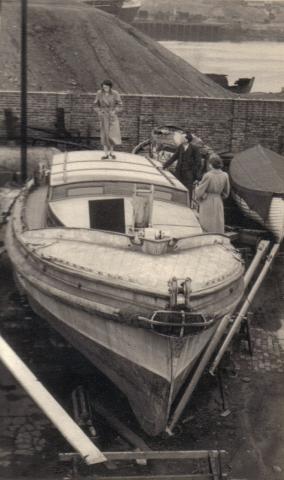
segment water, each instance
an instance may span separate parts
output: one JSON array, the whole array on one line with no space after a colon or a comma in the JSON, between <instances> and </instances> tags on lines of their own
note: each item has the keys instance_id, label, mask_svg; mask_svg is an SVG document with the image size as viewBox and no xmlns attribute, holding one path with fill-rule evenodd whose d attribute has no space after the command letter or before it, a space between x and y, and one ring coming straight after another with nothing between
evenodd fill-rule
<instances>
[{"instance_id":1,"label":"water","mask_svg":"<svg viewBox=\"0 0 284 480\"><path fill-rule=\"evenodd\" d=\"M240 77L256 77L252 91L257 92L279 92L284 85L284 42L259 42L261 41L235 43L231 42L191 42L165 41L162 44L174 53L181 57L203 73L214 73L227 74L230 85Z\"/></svg>"}]
</instances>

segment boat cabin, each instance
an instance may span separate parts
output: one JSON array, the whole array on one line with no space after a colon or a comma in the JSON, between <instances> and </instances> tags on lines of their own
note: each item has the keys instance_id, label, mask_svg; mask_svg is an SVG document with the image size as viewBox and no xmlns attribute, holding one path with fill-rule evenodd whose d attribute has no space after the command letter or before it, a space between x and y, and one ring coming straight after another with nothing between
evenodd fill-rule
<instances>
[{"instance_id":1,"label":"boat cabin","mask_svg":"<svg viewBox=\"0 0 284 480\"><path fill-rule=\"evenodd\" d=\"M63 225L67 227L97 229L128 234L138 229L152 229L156 231L169 232L171 236L182 236L201 233L202 231L194 212L189 207L189 198L188 191L171 173L161 170L158 163L150 159L137 155L120 152L116 152L116 159L102 160L102 151L81 151L79 152L66 152L55 155L53 159L50 173L48 214L51 225Z\"/></svg>"}]
</instances>

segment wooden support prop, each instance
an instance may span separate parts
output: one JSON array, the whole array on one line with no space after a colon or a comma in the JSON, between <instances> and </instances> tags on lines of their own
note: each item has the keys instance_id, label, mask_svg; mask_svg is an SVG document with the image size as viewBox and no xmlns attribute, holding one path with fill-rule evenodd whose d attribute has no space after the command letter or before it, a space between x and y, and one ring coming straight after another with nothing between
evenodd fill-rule
<instances>
[{"instance_id":1,"label":"wooden support prop","mask_svg":"<svg viewBox=\"0 0 284 480\"><path fill-rule=\"evenodd\" d=\"M65 438L80 455L88 465L94 464L106 461L105 456L93 443L46 389L24 363L16 354L3 338L0 335L0 359L3 363L36 403Z\"/></svg>"},{"instance_id":2,"label":"wooden support prop","mask_svg":"<svg viewBox=\"0 0 284 480\"><path fill-rule=\"evenodd\" d=\"M151 451L150 447L144 442L144 440L131 430L125 425L111 412L107 408L100 404L96 402L94 406L94 410L109 423L110 426L132 445L140 450Z\"/></svg>"},{"instance_id":3,"label":"wooden support prop","mask_svg":"<svg viewBox=\"0 0 284 480\"><path fill-rule=\"evenodd\" d=\"M270 267L280 247L280 243L276 243L272 248L257 279L246 298L233 324L215 358L209 371L211 375L214 375L215 371L219 364L233 337L236 334L240 327L241 323L249 308Z\"/></svg>"},{"instance_id":4,"label":"wooden support prop","mask_svg":"<svg viewBox=\"0 0 284 480\"><path fill-rule=\"evenodd\" d=\"M247 287L253 276L260 262L267 251L270 243L268 240L261 240L258 245L256 253L245 274L244 278L244 282L245 288Z\"/></svg>"},{"instance_id":5,"label":"wooden support prop","mask_svg":"<svg viewBox=\"0 0 284 480\"><path fill-rule=\"evenodd\" d=\"M192 394L212 355L225 331L230 321L230 315L225 315L222 319L218 326L203 355L195 371L193 376L180 401L174 413L170 423L166 430L169 435L173 435L173 430L175 426L183 412Z\"/></svg>"}]
</instances>

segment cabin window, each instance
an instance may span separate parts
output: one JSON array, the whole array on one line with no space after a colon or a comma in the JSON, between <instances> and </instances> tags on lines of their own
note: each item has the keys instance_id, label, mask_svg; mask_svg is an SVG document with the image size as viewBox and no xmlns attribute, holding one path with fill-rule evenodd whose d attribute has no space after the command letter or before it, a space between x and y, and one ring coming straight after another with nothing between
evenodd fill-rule
<instances>
[{"instance_id":1,"label":"cabin window","mask_svg":"<svg viewBox=\"0 0 284 480\"><path fill-rule=\"evenodd\" d=\"M134 183L126 182L85 182L84 184L80 183L76 183L68 185L61 185L52 187L50 194L51 201L61 200L67 197L84 197L101 195L129 196L130 198L133 194L134 188ZM154 194L155 199L167 202L171 202L172 201L180 204L187 205L188 203L188 193L184 191L180 191L176 189L164 187L156 184ZM136 183L139 189L149 189L149 184Z\"/></svg>"},{"instance_id":2,"label":"cabin window","mask_svg":"<svg viewBox=\"0 0 284 480\"><path fill-rule=\"evenodd\" d=\"M188 192L174 191L173 196L173 201L179 203L179 204L188 205L188 200L189 196Z\"/></svg>"},{"instance_id":3,"label":"cabin window","mask_svg":"<svg viewBox=\"0 0 284 480\"><path fill-rule=\"evenodd\" d=\"M112 195L119 195L123 196L132 195L133 189L133 185L129 183L117 183L113 182L113 183L106 182L105 185L105 194Z\"/></svg>"},{"instance_id":4,"label":"cabin window","mask_svg":"<svg viewBox=\"0 0 284 480\"><path fill-rule=\"evenodd\" d=\"M51 195L51 199L52 201L56 200L60 200L64 198L65 198L66 192L66 188L63 184L63 186L57 186L52 188Z\"/></svg>"},{"instance_id":5,"label":"cabin window","mask_svg":"<svg viewBox=\"0 0 284 480\"><path fill-rule=\"evenodd\" d=\"M154 196L154 198L158 200L171 201L172 199L172 194L170 193L164 192L157 190L159 191L155 191Z\"/></svg>"},{"instance_id":6,"label":"cabin window","mask_svg":"<svg viewBox=\"0 0 284 480\"><path fill-rule=\"evenodd\" d=\"M81 188L69 188L67 192L67 196L69 197L80 196L87 196L100 195L104 193L104 188L102 187L83 187Z\"/></svg>"},{"instance_id":7,"label":"cabin window","mask_svg":"<svg viewBox=\"0 0 284 480\"><path fill-rule=\"evenodd\" d=\"M101 199L99 200L90 200L89 203L90 228L125 233L125 220L124 199Z\"/></svg>"}]
</instances>

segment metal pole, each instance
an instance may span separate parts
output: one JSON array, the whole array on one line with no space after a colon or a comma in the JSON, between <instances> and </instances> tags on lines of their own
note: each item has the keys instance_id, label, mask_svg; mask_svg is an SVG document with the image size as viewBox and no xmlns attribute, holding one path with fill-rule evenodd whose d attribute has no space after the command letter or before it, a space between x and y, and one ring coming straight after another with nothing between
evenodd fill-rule
<instances>
[{"instance_id":1,"label":"metal pole","mask_svg":"<svg viewBox=\"0 0 284 480\"><path fill-rule=\"evenodd\" d=\"M75 450L76 450L88 465L103 462L107 459L103 454L94 444L68 414L55 399L45 388L25 364L17 355L3 338L0 335L0 359L12 374L28 393L35 402L51 421Z\"/></svg>"},{"instance_id":2,"label":"metal pole","mask_svg":"<svg viewBox=\"0 0 284 480\"><path fill-rule=\"evenodd\" d=\"M27 176L27 0L21 0L21 179L22 183L25 183Z\"/></svg>"},{"instance_id":3,"label":"metal pole","mask_svg":"<svg viewBox=\"0 0 284 480\"><path fill-rule=\"evenodd\" d=\"M272 262L280 247L279 243L273 245L273 248L268 256L259 276L254 284L247 297L241 309L230 330L216 356L209 371L211 375L213 375L230 343L233 337L238 330L242 321L254 298L271 265Z\"/></svg>"},{"instance_id":4,"label":"metal pole","mask_svg":"<svg viewBox=\"0 0 284 480\"><path fill-rule=\"evenodd\" d=\"M179 403L174 413L170 423L166 430L169 435L173 435L173 430L175 426L183 412L197 384L207 365L209 360L217 346L228 325L230 321L230 315L225 315L222 319L218 326L205 351L188 386Z\"/></svg>"}]
</instances>

